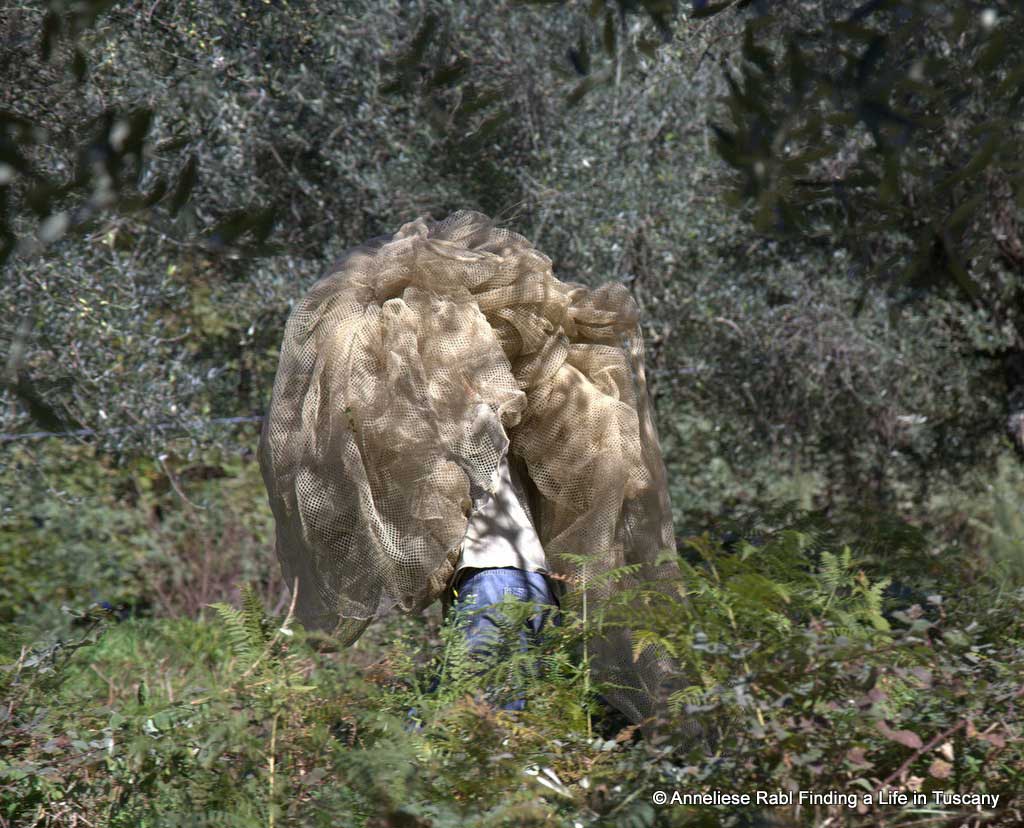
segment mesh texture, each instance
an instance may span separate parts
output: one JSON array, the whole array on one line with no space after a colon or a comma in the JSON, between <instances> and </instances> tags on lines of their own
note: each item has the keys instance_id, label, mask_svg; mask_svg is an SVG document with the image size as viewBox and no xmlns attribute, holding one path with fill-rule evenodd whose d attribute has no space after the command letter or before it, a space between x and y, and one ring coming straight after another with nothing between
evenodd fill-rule
<instances>
[{"instance_id":1,"label":"mesh texture","mask_svg":"<svg viewBox=\"0 0 1024 828\"><path fill-rule=\"evenodd\" d=\"M586 592L590 608L642 580L667 580L678 573L674 561L655 563L662 549L675 549L665 470L646 391L639 312L628 290L619 283L592 288L554 278L551 260L522 237L477 212L459 211L440 221L422 217L403 225L393 237L381 237L349 250L294 308L286 325L272 397L261 435L259 459L276 524L276 550L289 585L298 582L297 614L307 627L333 631L343 644L353 643L373 619L395 608L416 612L440 597L453 574L471 508L470 483L487 488L500 460L497 448L474 421L475 406L486 403L508 433L511 454L523 463L538 492L535 522L552 573L567 579L577 601ZM634 660L629 630L613 629L594 644L594 678L623 685L605 695L634 722L648 716L670 667L650 646ZM606 573L629 564L639 565L637 573L610 581Z\"/></svg>"}]
</instances>

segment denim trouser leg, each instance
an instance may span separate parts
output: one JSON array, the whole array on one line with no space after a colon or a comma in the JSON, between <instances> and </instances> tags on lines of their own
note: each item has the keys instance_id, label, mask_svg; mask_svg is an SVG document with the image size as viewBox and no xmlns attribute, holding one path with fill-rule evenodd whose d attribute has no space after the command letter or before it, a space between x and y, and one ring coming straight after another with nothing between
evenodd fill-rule
<instances>
[{"instance_id":1,"label":"denim trouser leg","mask_svg":"<svg viewBox=\"0 0 1024 828\"><path fill-rule=\"evenodd\" d=\"M542 573L506 567L470 570L456 586L453 607L456 622L464 632L470 654L480 658L496 656L495 647L500 638L500 628L503 620L499 611L492 607L510 596L519 601L534 603L535 610L529 617L524 628L519 631L516 649L521 653L525 653L538 642L542 630L550 615L553 624L560 623L557 612L558 602L547 579ZM522 710L525 706L525 698L520 696L501 707L508 710Z\"/></svg>"}]
</instances>

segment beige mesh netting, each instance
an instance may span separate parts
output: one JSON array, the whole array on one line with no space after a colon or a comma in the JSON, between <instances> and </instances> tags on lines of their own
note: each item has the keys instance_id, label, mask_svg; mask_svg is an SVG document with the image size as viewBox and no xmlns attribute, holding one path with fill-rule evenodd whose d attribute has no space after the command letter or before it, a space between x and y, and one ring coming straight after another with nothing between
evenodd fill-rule
<instances>
[{"instance_id":1,"label":"beige mesh netting","mask_svg":"<svg viewBox=\"0 0 1024 828\"><path fill-rule=\"evenodd\" d=\"M470 507L470 480L487 487L500 459L494 444L474 423L474 407L486 402L509 434L511 454L522 459L540 494L535 520L551 571L586 589L590 607L596 607L616 589L675 574L675 563L654 564L661 550L675 547L665 472L646 391L638 310L627 289L618 283L592 288L555 279L550 260L519 234L499 228L483 214L460 211L439 222L424 217L403 225L392 238L377 238L350 251L295 307L286 326L272 399L262 432L260 462L276 522L278 556L289 584L298 579L297 612L306 626L333 630L347 645L376 617L397 606L409 611L426 606L441 594L454 570ZM648 714L665 666L647 649L634 663L628 631L616 629L597 643L594 661L597 678L626 686L606 694L634 722ZM642 565L636 575L612 582L602 575L628 564Z\"/></svg>"}]
</instances>

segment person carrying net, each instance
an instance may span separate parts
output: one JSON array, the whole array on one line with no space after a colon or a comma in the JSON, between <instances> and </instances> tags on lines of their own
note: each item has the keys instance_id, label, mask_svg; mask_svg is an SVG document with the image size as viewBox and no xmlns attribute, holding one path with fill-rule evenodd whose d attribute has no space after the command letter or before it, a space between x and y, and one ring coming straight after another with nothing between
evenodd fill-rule
<instances>
[{"instance_id":1,"label":"person carrying net","mask_svg":"<svg viewBox=\"0 0 1024 828\"><path fill-rule=\"evenodd\" d=\"M373 620L395 608L417 612L439 598L453 603L473 647L485 648L494 618L481 610L501 594L555 608L561 600L553 581L573 586L564 598L601 606L620 590L675 578L674 539L665 471L647 396L638 308L623 284L594 287L557 280L550 260L522 237L477 212L459 211L440 222L421 217L347 252L295 307L287 324L271 401L261 435L259 459L276 525L277 553L289 584L298 584L296 614L307 627L332 631L343 645L352 644ZM671 666L651 645L635 654L629 629L615 625L593 642L593 672L608 701L637 724L653 714ZM525 647L550 615L537 612L523 640Z\"/></svg>"}]
</instances>

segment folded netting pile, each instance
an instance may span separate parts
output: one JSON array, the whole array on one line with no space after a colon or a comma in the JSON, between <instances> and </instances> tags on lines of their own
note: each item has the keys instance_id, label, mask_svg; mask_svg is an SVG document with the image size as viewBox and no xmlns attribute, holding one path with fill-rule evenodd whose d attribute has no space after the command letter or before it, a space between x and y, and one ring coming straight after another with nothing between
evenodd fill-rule
<instances>
[{"instance_id":1,"label":"folded netting pile","mask_svg":"<svg viewBox=\"0 0 1024 828\"><path fill-rule=\"evenodd\" d=\"M377 238L348 252L294 308L286 326L270 408L263 427L259 457L276 524L278 556L289 584L298 583L297 615L309 627L332 630L346 644L355 640L373 619L396 607L410 611L425 607L443 592L454 570L471 507L470 482L486 489L499 462L499 451L475 412L483 402L508 434L510 452L523 461L538 492L535 522L552 572L567 579L577 599L585 593L592 614L616 591L675 574L675 563L656 560L675 545L665 471L646 392L639 310L621 283L593 288L556 279L549 259L523 238L476 212L460 211L439 222L424 217L403 225L393 237ZM648 714L665 666L649 646L634 659L629 630L610 627L592 647L596 677L615 686L605 695L634 721ZM624 577L608 577L629 564L637 565Z\"/></svg>"}]
</instances>

